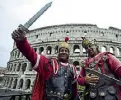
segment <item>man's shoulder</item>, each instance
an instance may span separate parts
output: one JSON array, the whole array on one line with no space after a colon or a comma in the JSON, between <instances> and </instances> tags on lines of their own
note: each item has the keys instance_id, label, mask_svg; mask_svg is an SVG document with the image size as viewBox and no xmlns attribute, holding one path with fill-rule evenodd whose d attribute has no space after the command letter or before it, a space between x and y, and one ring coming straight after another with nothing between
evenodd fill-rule
<instances>
[{"instance_id":1,"label":"man's shoulder","mask_svg":"<svg viewBox=\"0 0 121 100\"><path fill-rule=\"evenodd\" d=\"M94 57L97 58L103 57L108 55L112 55L113 56L115 54L108 52L101 52Z\"/></svg>"},{"instance_id":2,"label":"man's shoulder","mask_svg":"<svg viewBox=\"0 0 121 100\"><path fill-rule=\"evenodd\" d=\"M109 52L101 52L97 55L106 55L110 54L111 55L115 55L113 53Z\"/></svg>"}]
</instances>

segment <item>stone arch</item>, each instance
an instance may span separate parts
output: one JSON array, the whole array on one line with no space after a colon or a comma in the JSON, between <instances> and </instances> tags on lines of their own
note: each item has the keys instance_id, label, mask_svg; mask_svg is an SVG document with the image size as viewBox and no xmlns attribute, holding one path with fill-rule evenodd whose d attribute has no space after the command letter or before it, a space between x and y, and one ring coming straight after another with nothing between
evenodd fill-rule
<instances>
[{"instance_id":1,"label":"stone arch","mask_svg":"<svg viewBox=\"0 0 121 100\"><path fill-rule=\"evenodd\" d=\"M5 86L7 87L9 83L10 78L7 78L7 81Z\"/></svg>"},{"instance_id":2,"label":"stone arch","mask_svg":"<svg viewBox=\"0 0 121 100\"><path fill-rule=\"evenodd\" d=\"M12 72L13 64L11 64L10 68L10 72L11 70Z\"/></svg>"},{"instance_id":3,"label":"stone arch","mask_svg":"<svg viewBox=\"0 0 121 100\"><path fill-rule=\"evenodd\" d=\"M8 80L8 78L5 78L5 80L3 86L6 86L6 84Z\"/></svg>"},{"instance_id":4,"label":"stone arch","mask_svg":"<svg viewBox=\"0 0 121 100\"><path fill-rule=\"evenodd\" d=\"M80 53L80 49L79 45L74 45L73 48L73 53Z\"/></svg>"},{"instance_id":5,"label":"stone arch","mask_svg":"<svg viewBox=\"0 0 121 100\"><path fill-rule=\"evenodd\" d=\"M117 39L119 35L117 34L115 34L115 35Z\"/></svg>"},{"instance_id":6,"label":"stone arch","mask_svg":"<svg viewBox=\"0 0 121 100\"><path fill-rule=\"evenodd\" d=\"M68 30L66 32L67 37L68 35L69 37L69 33L70 34Z\"/></svg>"},{"instance_id":7,"label":"stone arch","mask_svg":"<svg viewBox=\"0 0 121 100\"><path fill-rule=\"evenodd\" d=\"M10 70L10 64L6 65L8 66L7 69L9 72Z\"/></svg>"},{"instance_id":8,"label":"stone arch","mask_svg":"<svg viewBox=\"0 0 121 100\"><path fill-rule=\"evenodd\" d=\"M52 50L52 48L53 47L49 46L47 48L47 54L51 54Z\"/></svg>"},{"instance_id":9,"label":"stone arch","mask_svg":"<svg viewBox=\"0 0 121 100\"><path fill-rule=\"evenodd\" d=\"M104 36L104 32L102 30L101 35L102 36Z\"/></svg>"},{"instance_id":10,"label":"stone arch","mask_svg":"<svg viewBox=\"0 0 121 100\"><path fill-rule=\"evenodd\" d=\"M40 47L39 50L39 54L42 54L40 53L44 51L44 47Z\"/></svg>"},{"instance_id":11,"label":"stone arch","mask_svg":"<svg viewBox=\"0 0 121 100\"><path fill-rule=\"evenodd\" d=\"M14 58L17 58L17 51L15 51L15 54Z\"/></svg>"},{"instance_id":12,"label":"stone arch","mask_svg":"<svg viewBox=\"0 0 121 100\"><path fill-rule=\"evenodd\" d=\"M13 69L14 72L16 69L17 64L14 64Z\"/></svg>"},{"instance_id":13,"label":"stone arch","mask_svg":"<svg viewBox=\"0 0 121 100\"><path fill-rule=\"evenodd\" d=\"M28 79L25 81L25 90L28 89L30 89L31 81L32 80Z\"/></svg>"},{"instance_id":14,"label":"stone arch","mask_svg":"<svg viewBox=\"0 0 121 100\"><path fill-rule=\"evenodd\" d=\"M39 35L35 35L36 37L37 39Z\"/></svg>"},{"instance_id":15,"label":"stone arch","mask_svg":"<svg viewBox=\"0 0 121 100\"><path fill-rule=\"evenodd\" d=\"M83 54L86 54L86 51L84 47L82 50Z\"/></svg>"},{"instance_id":16,"label":"stone arch","mask_svg":"<svg viewBox=\"0 0 121 100\"><path fill-rule=\"evenodd\" d=\"M35 79L34 78L31 82L31 85L29 86L33 87L35 83Z\"/></svg>"},{"instance_id":17,"label":"stone arch","mask_svg":"<svg viewBox=\"0 0 121 100\"><path fill-rule=\"evenodd\" d=\"M32 71L32 63L29 63L29 71Z\"/></svg>"},{"instance_id":18,"label":"stone arch","mask_svg":"<svg viewBox=\"0 0 121 100\"><path fill-rule=\"evenodd\" d=\"M88 31L84 30L84 36L87 36L87 32Z\"/></svg>"},{"instance_id":19,"label":"stone arch","mask_svg":"<svg viewBox=\"0 0 121 100\"><path fill-rule=\"evenodd\" d=\"M101 48L101 52L106 52L107 51L107 47L106 46L102 46Z\"/></svg>"},{"instance_id":20,"label":"stone arch","mask_svg":"<svg viewBox=\"0 0 121 100\"><path fill-rule=\"evenodd\" d=\"M118 47L116 48L117 56L120 56L121 54L121 48Z\"/></svg>"},{"instance_id":21,"label":"stone arch","mask_svg":"<svg viewBox=\"0 0 121 100\"><path fill-rule=\"evenodd\" d=\"M18 50L18 59L20 56L20 52Z\"/></svg>"},{"instance_id":22,"label":"stone arch","mask_svg":"<svg viewBox=\"0 0 121 100\"><path fill-rule=\"evenodd\" d=\"M18 63L17 70L15 71L20 71L21 63Z\"/></svg>"},{"instance_id":23,"label":"stone arch","mask_svg":"<svg viewBox=\"0 0 121 100\"><path fill-rule=\"evenodd\" d=\"M22 89L23 85L23 79L20 79L18 89Z\"/></svg>"},{"instance_id":24,"label":"stone arch","mask_svg":"<svg viewBox=\"0 0 121 100\"><path fill-rule=\"evenodd\" d=\"M27 63L23 63L22 66L22 72L25 72L26 71Z\"/></svg>"},{"instance_id":25,"label":"stone arch","mask_svg":"<svg viewBox=\"0 0 121 100\"><path fill-rule=\"evenodd\" d=\"M114 47L110 47L110 52L114 54Z\"/></svg>"},{"instance_id":26,"label":"stone arch","mask_svg":"<svg viewBox=\"0 0 121 100\"><path fill-rule=\"evenodd\" d=\"M11 78L9 84L8 83L8 88L10 88L13 80L13 78Z\"/></svg>"},{"instance_id":27,"label":"stone arch","mask_svg":"<svg viewBox=\"0 0 121 100\"><path fill-rule=\"evenodd\" d=\"M55 32L50 32L49 36L50 34L50 37L54 35L52 34Z\"/></svg>"},{"instance_id":28,"label":"stone arch","mask_svg":"<svg viewBox=\"0 0 121 100\"><path fill-rule=\"evenodd\" d=\"M12 51L11 56L14 57L15 53L14 55L14 51Z\"/></svg>"},{"instance_id":29,"label":"stone arch","mask_svg":"<svg viewBox=\"0 0 121 100\"><path fill-rule=\"evenodd\" d=\"M59 45L55 46L55 54L59 53L58 52L59 46L57 46Z\"/></svg>"},{"instance_id":30,"label":"stone arch","mask_svg":"<svg viewBox=\"0 0 121 100\"><path fill-rule=\"evenodd\" d=\"M12 65L12 71L14 71L14 62Z\"/></svg>"},{"instance_id":31,"label":"stone arch","mask_svg":"<svg viewBox=\"0 0 121 100\"><path fill-rule=\"evenodd\" d=\"M16 78L13 83L13 89L16 89L18 79Z\"/></svg>"}]
</instances>

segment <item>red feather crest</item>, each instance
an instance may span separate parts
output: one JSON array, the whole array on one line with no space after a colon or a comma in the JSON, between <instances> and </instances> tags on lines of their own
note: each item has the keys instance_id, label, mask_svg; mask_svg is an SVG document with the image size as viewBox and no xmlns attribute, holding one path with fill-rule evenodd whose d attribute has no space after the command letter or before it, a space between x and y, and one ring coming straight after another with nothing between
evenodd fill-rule
<instances>
[{"instance_id":1,"label":"red feather crest","mask_svg":"<svg viewBox=\"0 0 121 100\"><path fill-rule=\"evenodd\" d=\"M69 37L65 37L65 42L68 42L69 41Z\"/></svg>"}]
</instances>

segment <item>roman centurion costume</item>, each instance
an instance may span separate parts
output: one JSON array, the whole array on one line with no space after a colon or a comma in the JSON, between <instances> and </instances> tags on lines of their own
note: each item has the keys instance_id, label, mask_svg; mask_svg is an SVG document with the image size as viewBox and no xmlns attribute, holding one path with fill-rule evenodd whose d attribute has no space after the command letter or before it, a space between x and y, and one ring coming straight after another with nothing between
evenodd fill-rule
<instances>
[{"instance_id":1,"label":"roman centurion costume","mask_svg":"<svg viewBox=\"0 0 121 100\"><path fill-rule=\"evenodd\" d=\"M75 100L75 98L77 94L77 85L75 81L76 77L76 70L74 66L68 63L63 63L58 61L58 59L54 58L49 58L42 54L37 54L30 46L26 38L25 40L21 42L17 41L16 42L17 47L23 54L32 64L34 70L37 71L37 74L33 89L32 94L32 100ZM63 48L67 48L69 51L69 46L67 42L61 42L59 45L59 49L63 47ZM68 38L64 39L67 40L68 40Z\"/></svg>"},{"instance_id":2,"label":"roman centurion costume","mask_svg":"<svg viewBox=\"0 0 121 100\"><path fill-rule=\"evenodd\" d=\"M110 81L105 78L106 77L100 77L99 75L99 82L95 84L86 84L85 81L85 77L87 73L85 70L87 68L89 68L97 71L101 73L105 74L110 77L117 79L119 79L120 76L121 78L121 62L115 57L110 53L108 52L102 52L91 58L92 57L89 57L83 61L82 61L81 65L82 65L80 70L80 74L78 78L78 83L81 85L87 86L86 87L84 95L84 99L87 100L121 100L121 93L120 86L116 84L113 80L111 81L110 79ZM89 46L94 45L98 48L97 44L94 42L95 43L91 43L88 39L84 38L83 39L82 44L83 48L87 49L88 47Z\"/></svg>"}]
</instances>

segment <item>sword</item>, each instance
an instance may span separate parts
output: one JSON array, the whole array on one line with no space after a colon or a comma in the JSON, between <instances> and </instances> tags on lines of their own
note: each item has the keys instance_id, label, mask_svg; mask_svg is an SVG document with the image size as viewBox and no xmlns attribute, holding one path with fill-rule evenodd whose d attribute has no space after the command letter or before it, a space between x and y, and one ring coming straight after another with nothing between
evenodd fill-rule
<instances>
[{"instance_id":1,"label":"sword","mask_svg":"<svg viewBox=\"0 0 121 100\"><path fill-rule=\"evenodd\" d=\"M51 5L53 3L51 2L49 3L48 3L43 7L32 17L23 25L21 24L17 27L21 28L23 31L28 32L29 32L28 28L42 15Z\"/></svg>"},{"instance_id":2,"label":"sword","mask_svg":"<svg viewBox=\"0 0 121 100\"><path fill-rule=\"evenodd\" d=\"M102 73L90 68L85 68L85 69L88 73L93 74L100 77L104 77L106 79L110 81L112 81L121 86L121 81L107 75Z\"/></svg>"}]
</instances>

